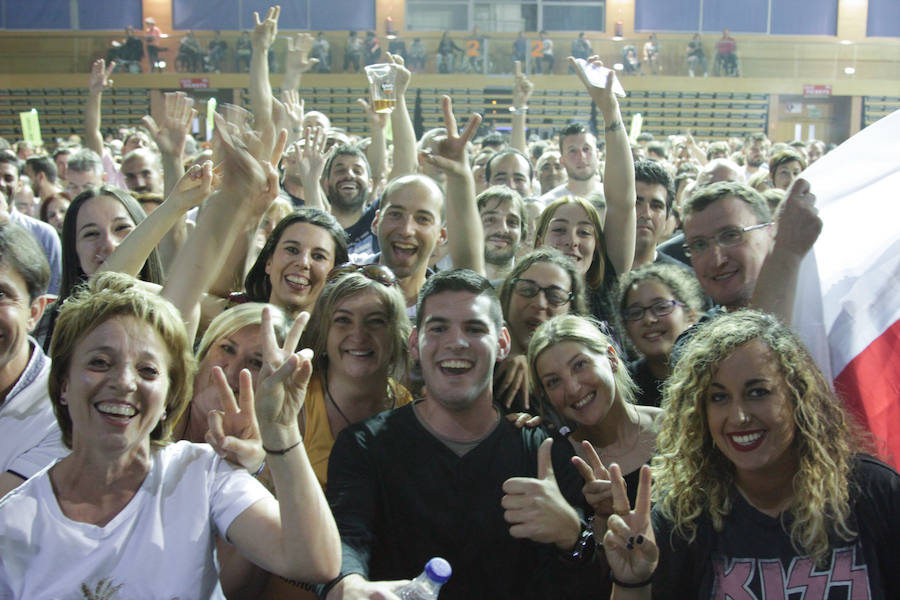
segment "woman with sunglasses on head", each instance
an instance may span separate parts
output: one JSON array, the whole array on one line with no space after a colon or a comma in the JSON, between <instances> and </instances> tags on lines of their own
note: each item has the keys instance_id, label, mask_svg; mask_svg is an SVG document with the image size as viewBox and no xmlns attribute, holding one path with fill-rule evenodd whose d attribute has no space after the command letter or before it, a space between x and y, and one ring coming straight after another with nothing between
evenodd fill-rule
<instances>
[{"instance_id":1,"label":"woman with sunglasses on head","mask_svg":"<svg viewBox=\"0 0 900 600\"><path fill-rule=\"evenodd\" d=\"M687 344L664 391L664 418L658 441L659 453L653 464L653 507L651 515L649 476L641 484L638 506L630 512L619 490L616 514L610 518L604 546L616 582L615 598L824 598L900 598L900 474L866 454L868 445L799 338L772 315L744 310L719 316L703 324ZM621 480L613 472L615 490Z\"/></svg>"},{"instance_id":2,"label":"woman with sunglasses on head","mask_svg":"<svg viewBox=\"0 0 900 600\"><path fill-rule=\"evenodd\" d=\"M695 277L689 270L670 264L652 263L622 275L619 284L618 301L619 317L631 345L641 357L629 364L629 370L638 388L636 400L638 404L658 407L661 403L661 386L671 373L670 354L677 338L696 321L702 309L703 299L702 292Z\"/></svg>"},{"instance_id":3,"label":"woman with sunglasses on head","mask_svg":"<svg viewBox=\"0 0 900 600\"><path fill-rule=\"evenodd\" d=\"M406 315L406 303L390 269L379 264L361 265L346 264L334 269L330 274L312 312L311 320L301 339L301 346L312 348L314 373L307 388L306 398L300 417L300 426L311 465L322 488L326 488L328 462L336 437L344 428L385 411L410 403L413 397L400 382L406 375L408 355L407 344L411 326ZM313 598L306 585L271 576L262 598L283 599Z\"/></svg>"},{"instance_id":4,"label":"woman with sunglasses on head","mask_svg":"<svg viewBox=\"0 0 900 600\"><path fill-rule=\"evenodd\" d=\"M406 376L408 357L407 342L411 328L406 312L406 304L393 273L385 266L376 264L360 265L346 264L331 271L313 310L311 320L301 340L301 345L308 345L314 352L314 375L309 386L302 416L307 447L316 476L324 489L327 482L327 465L330 452L338 433L348 426L390 409L409 403L413 399L401 382Z\"/></svg>"},{"instance_id":5,"label":"woman with sunglasses on head","mask_svg":"<svg viewBox=\"0 0 900 600\"><path fill-rule=\"evenodd\" d=\"M495 396L505 407L528 411L532 407L529 397L530 390L526 357L529 342L534 331L544 322L556 315L570 313L580 315L588 315L583 282L572 260L553 248L539 248L522 257L499 287L498 294L511 341L510 354L495 367L494 382Z\"/></svg>"}]
</instances>

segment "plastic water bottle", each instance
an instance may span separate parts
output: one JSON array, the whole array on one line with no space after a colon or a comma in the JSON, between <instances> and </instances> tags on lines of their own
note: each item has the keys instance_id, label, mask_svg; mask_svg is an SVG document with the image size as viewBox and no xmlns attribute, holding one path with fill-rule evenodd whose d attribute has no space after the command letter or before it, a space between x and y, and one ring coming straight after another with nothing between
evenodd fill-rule
<instances>
[{"instance_id":1,"label":"plastic water bottle","mask_svg":"<svg viewBox=\"0 0 900 600\"><path fill-rule=\"evenodd\" d=\"M444 558L436 557L428 561L423 572L409 583L395 591L399 598L406 600L437 600L441 586L448 580L452 572L450 564Z\"/></svg>"}]
</instances>

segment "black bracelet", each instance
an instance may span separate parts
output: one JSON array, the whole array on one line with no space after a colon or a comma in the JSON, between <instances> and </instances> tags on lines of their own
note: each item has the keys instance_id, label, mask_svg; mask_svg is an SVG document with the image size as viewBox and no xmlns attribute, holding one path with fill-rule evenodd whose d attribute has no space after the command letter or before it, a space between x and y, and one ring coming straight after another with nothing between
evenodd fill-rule
<instances>
[{"instance_id":1,"label":"black bracelet","mask_svg":"<svg viewBox=\"0 0 900 600\"><path fill-rule=\"evenodd\" d=\"M594 545L593 531L590 522L581 524L581 529L573 549L564 553L563 558L566 562L575 563L579 563L590 560L593 556Z\"/></svg>"},{"instance_id":2,"label":"black bracelet","mask_svg":"<svg viewBox=\"0 0 900 600\"><path fill-rule=\"evenodd\" d=\"M302 437L298 442L286 448L278 450L272 450L267 448L263 445L263 449L267 454L276 455L284 455L293 449L299 446L302 442Z\"/></svg>"},{"instance_id":3,"label":"black bracelet","mask_svg":"<svg viewBox=\"0 0 900 600\"><path fill-rule=\"evenodd\" d=\"M650 575L650 577L642 582L635 583L631 583L623 582L617 579L611 569L610 571L610 579L613 584L623 588L630 589L634 589L644 587L651 584L653 579L653 574Z\"/></svg>"},{"instance_id":4,"label":"black bracelet","mask_svg":"<svg viewBox=\"0 0 900 600\"><path fill-rule=\"evenodd\" d=\"M624 129L624 124L621 119L618 119L612 123L605 128L605 132L612 132L616 131L620 129Z\"/></svg>"}]
</instances>

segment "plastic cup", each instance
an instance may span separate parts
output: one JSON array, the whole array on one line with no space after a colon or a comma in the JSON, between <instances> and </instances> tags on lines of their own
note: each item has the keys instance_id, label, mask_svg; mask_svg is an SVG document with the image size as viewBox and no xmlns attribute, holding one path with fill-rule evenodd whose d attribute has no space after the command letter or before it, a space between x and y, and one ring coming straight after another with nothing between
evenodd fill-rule
<instances>
[{"instance_id":1,"label":"plastic cup","mask_svg":"<svg viewBox=\"0 0 900 600\"><path fill-rule=\"evenodd\" d=\"M373 110L377 113L390 113L394 110L396 103L395 87L396 71L391 63L381 63L366 66L365 69L370 86L370 92Z\"/></svg>"}]
</instances>

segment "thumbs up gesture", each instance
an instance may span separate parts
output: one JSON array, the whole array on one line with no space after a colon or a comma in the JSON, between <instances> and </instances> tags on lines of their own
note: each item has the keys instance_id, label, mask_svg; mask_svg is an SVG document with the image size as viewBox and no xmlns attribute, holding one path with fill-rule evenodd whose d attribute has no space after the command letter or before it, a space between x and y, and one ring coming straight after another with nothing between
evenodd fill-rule
<instances>
[{"instance_id":1,"label":"thumbs up gesture","mask_svg":"<svg viewBox=\"0 0 900 600\"><path fill-rule=\"evenodd\" d=\"M562 495L557 484L552 464L551 452L553 439L548 439L543 442L538 451L538 469L537 478L519 477L509 478L502 486L504 493L501 504L504 509L504 519L511 524L510 535L517 538L524 538L543 543L552 543L563 550L570 550L575 546L581 529L580 520L577 514Z\"/></svg>"}]
</instances>

